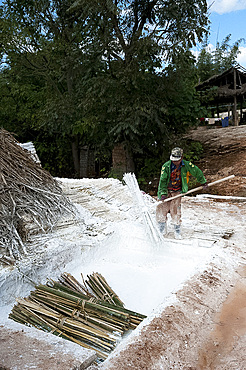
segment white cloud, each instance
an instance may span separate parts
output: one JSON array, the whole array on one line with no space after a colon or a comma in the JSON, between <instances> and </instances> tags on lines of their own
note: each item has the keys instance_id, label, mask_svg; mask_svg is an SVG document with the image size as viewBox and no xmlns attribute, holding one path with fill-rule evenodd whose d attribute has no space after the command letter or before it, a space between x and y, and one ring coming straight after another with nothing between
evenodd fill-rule
<instances>
[{"instance_id":1,"label":"white cloud","mask_svg":"<svg viewBox=\"0 0 246 370\"><path fill-rule=\"evenodd\" d=\"M239 47L240 54L239 54L237 58L237 62L241 65L246 68L246 47Z\"/></svg>"},{"instance_id":2,"label":"white cloud","mask_svg":"<svg viewBox=\"0 0 246 370\"><path fill-rule=\"evenodd\" d=\"M213 12L220 14L228 13L234 11L246 9L246 0L208 0L208 6L212 5L211 6L210 11Z\"/></svg>"},{"instance_id":3,"label":"white cloud","mask_svg":"<svg viewBox=\"0 0 246 370\"><path fill-rule=\"evenodd\" d=\"M213 44L209 43L206 47L206 51L210 53L213 53L211 52L215 50L215 46Z\"/></svg>"}]
</instances>

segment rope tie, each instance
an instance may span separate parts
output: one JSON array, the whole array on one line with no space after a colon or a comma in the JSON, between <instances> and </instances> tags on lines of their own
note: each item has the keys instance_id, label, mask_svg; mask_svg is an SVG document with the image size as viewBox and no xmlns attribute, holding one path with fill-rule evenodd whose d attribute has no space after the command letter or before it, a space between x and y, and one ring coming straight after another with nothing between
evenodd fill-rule
<instances>
[{"instance_id":1,"label":"rope tie","mask_svg":"<svg viewBox=\"0 0 246 370\"><path fill-rule=\"evenodd\" d=\"M97 299L92 297L89 299L90 304L91 303L97 303Z\"/></svg>"},{"instance_id":2,"label":"rope tie","mask_svg":"<svg viewBox=\"0 0 246 370\"><path fill-rule=\"evenodd\" d=\"M90 318L89 314L85 311L84 312L84 318L86 322L88 318Z\"/></svg>"},{"instance_id":3,"label":"rope tie","mask_svg":"<svg viewBox=\"0 0 246 370\"><path fill-rule=\"evenodd\" d=\"M74 316L78 317L79 317L79 315L80 313L78 309L74 309L71 315L72 318L76 317Z\"/></svg>"},{"instance_id":4,"label":"rope tie","mask_svg":"<svg viewBox=\"0 0 246 370\"><path fill-rule=\"evenodd\" d=\"M60 316L57 321L57 326L61 331L63 328L63 326L67 318L68 317L62 316Z\"/></svg>"},{"instance_id":5,"label":"rope tie","mask_svg":"<svg viewBox=\"0 0 246 370\"><path fill-rule=\"evenodd\" d=\"M78 299L77 302L77 307L76 305L77 308L80 307L81 303L83 303L83 299Z\"/></svg>"},{"instance_id":6,"label":"rope tie","mask_svg":"<svg viewBox=\"0 0 246 370\"><path fill-rule=\"evenodd\" d=\"M111 299L110 294L106 293L104 293L102 297L102 300L110 301Z\"/></svg>"}]
</instances>

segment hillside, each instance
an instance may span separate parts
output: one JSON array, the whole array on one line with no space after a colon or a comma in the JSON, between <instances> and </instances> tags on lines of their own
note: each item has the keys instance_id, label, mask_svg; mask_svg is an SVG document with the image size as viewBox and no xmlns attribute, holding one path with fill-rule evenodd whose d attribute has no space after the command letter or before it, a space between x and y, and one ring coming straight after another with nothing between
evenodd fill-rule
<instances>
[{"instance_id":1,"label":"hillside","mask_svg":"<svg viewBox=\"0 0 246 370\"><path fill-rule=\"evenodd\" d=\"M246 196L246 125L242 126L221 128L223 127L215 127L213 128L201 126L196 129L191 131L187 137L191 138L192 140L199 141L203 144L205 150L203 154L203 159L196 163L204 172L206 177L209 182L234 174L235 178L228 183L224 183L210 188L210 193L212 194L240 196Z\"/></svg>"}]
</instances>

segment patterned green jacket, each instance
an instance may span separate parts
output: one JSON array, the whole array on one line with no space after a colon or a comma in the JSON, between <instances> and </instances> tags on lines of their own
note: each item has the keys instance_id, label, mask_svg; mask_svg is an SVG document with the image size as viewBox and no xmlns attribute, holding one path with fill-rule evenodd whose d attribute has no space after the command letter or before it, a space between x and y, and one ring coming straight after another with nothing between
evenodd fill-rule
<instances>
[{"instance_id":1,"label":"patterned green jacket","mask_svg":"<svg viewBox=\"0 0 246 370\"><path fill-rule=\"evenodd\" d=\"M197 180L199 182L202 184L206 183L206 180L204 176L202 171L196 166L190 162L185 160L182 160L181 173L182 189L181 193L186 193L188 190L188 184L190 175L194 176ZM168 185L170 180L171 166L171 160L170 160L165 163L164 163L162 167L161 172L157 195L160 200L162 195L167 195L168 193Z\"/></svg>"}]
</instances>

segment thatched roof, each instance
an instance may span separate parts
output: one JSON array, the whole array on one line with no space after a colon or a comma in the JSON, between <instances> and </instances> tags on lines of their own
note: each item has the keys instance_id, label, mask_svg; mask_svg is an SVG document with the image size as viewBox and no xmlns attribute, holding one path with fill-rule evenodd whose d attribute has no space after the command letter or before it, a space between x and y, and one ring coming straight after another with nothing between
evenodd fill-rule
<instances>
[{"instance_id":1,"label":"thatched roof","mask_svg":"<svg viewBox=\"0 0 246 370\"><path fill-rule=\"evenodd\" d=\"M234 102L234 96L240 99L246 98L246 69L237 63L235 66L230 68L222 73L217 75L215 75L197 85L196 88L197 91L205 91L209 89L214 88L214 96L210 103L219 104L226 104Z\"/></svg>"},{"instance_id":2,"label":"thatched roof","mask_svg":"<svg viewBox=\"0 0 246 370\"><path fill-rule=\"evenodd\" d=\"M16 139L8 132L4 129L0 129L0 166L1 170L0 175L0 254L6 255L16 259L20 257L22 253L25 253L25 242L28 237L29 226L34 224L38 231L49 231L56 225L61 216L67 213L74 213L74 207L70 202L63 194L58 182L34 160L30 152L20 146Z\"/></svg>"}]
</instances>

